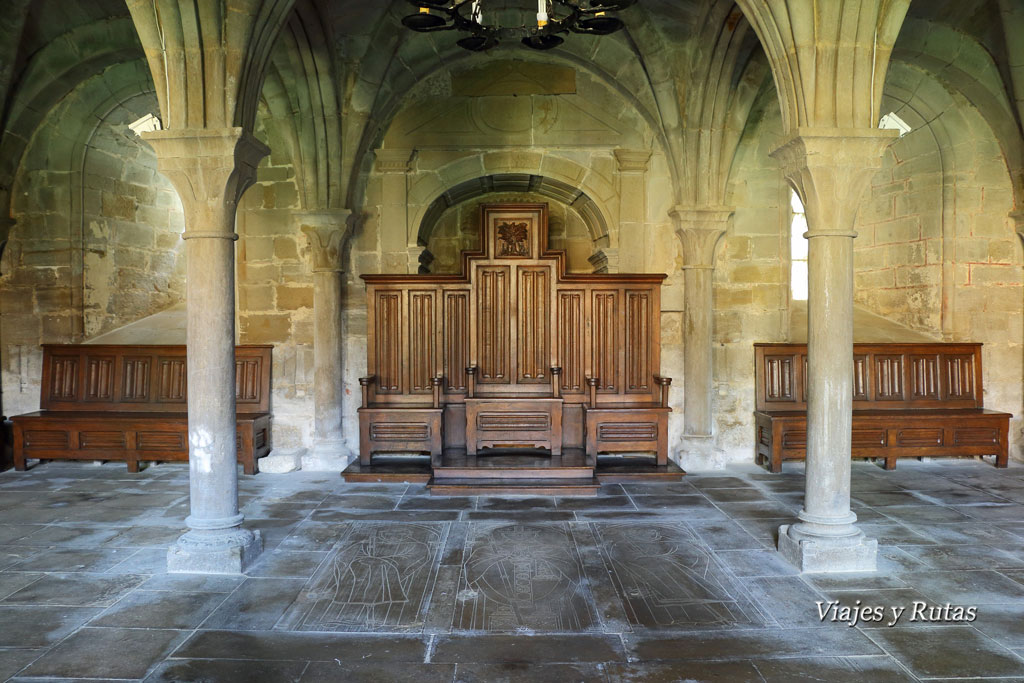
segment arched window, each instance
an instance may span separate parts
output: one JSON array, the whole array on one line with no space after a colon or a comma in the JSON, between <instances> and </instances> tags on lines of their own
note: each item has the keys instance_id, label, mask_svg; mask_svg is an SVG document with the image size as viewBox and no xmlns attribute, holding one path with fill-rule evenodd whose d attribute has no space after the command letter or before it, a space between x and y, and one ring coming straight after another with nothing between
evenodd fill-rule
<instances>
[{"instance_id":1,"label":"arched window","mask_svg":"<svg viewBox=\"0 0 1024 683\"><path fill-rule=\"evenodd\" d=\"M791 190L791 210L792 214L790 235L791 249L791 296L793 300L808 300L808 246L807 241L803 236L807 229L807 222L804 207L799 197L795 191Z\"/></svg>"}]
</instances>

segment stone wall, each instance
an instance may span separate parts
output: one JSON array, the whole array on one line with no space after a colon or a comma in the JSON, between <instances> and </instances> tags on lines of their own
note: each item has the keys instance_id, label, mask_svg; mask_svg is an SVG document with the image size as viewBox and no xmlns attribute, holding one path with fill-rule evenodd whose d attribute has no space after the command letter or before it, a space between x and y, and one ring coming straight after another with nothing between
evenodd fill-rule
<instances>
[{"instance_id":1,"label":"stone wall","mask_svg":"<svg viewBox=\"0 0 1024 683\"><path fill-rule=\"evenodd\" d=\"M128 129L127 124L157 109L144 64L127 62L82 83L48 114L28 145L15 182L12 215L17 221L0 266L0 312L3 316L2 327L4 413L10 415L39 409L41 343L80 342L181 303L184 289L183 224L180 201L168 182L156 172L156 161L151 149Z\"/></svg>"}]
</instances>

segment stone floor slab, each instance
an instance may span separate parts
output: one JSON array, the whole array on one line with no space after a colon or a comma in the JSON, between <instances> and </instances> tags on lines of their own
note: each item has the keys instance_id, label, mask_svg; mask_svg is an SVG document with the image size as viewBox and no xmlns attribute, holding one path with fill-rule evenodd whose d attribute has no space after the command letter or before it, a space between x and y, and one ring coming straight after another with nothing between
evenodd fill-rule
<instances>
[{"instance_id":1,"label":"stone floor slab","mask_svg":"<svg viewBox=\"0 0 1024 683\"><path fill-rule=\"evenodd\" d=\"M173 630L96 628L86 627L75 633L38 659L23 672L23 676L64 678L68 677L142 679L187 636L187 632Z\"/></svg>"},{"instance_id":2,"label":"stone floor slab","mask_svg":"<svg viewBox=\"0 0 1024 683\"><path fill-rule=\"evenodd\" d=\"M982 665L989 676L1024 676L1024 661L1012 652L969 626L949 627L923 626L914 628L890 629L863 629L864 633L886 652L894 657L914 674L920 677L962 677L977 676Z\"/></svg>"}]
</instances>

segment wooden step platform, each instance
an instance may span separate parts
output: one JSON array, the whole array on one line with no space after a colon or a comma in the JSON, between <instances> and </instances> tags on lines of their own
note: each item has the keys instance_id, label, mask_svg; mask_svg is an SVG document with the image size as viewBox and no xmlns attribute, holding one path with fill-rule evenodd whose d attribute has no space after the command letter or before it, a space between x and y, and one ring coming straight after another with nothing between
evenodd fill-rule
<instances>
[{"instance_id":1,"label":"wooden step platform","mask_svg":"<svg viewBox=\"0 0 1024 683\"><path fill-rule=\"evenodd\" d=\"M509 450L489 449L478 455L470 456L457 452L451 452L443 454L441 466L434 466L434 479L526 479L535 480L558 479L593 479L595 465L594 458L586 456L582 450L572 450L561 455L550 455L545 451L530 449Z\"/></svg>"},{"instance_id":2,"label":"wooden step platform","mask_svg":"<svg viewBox=\"0 0 1024 683\"><path fill-rule=\"evenodd\" d=\"M566 479L547 478L543 479L473 478L462 479L456 478L433 478L427 485L431 495L440 496L504 495L511 496L596 496L601 484L595 476L591 475L588 479L579 477Z\"/></svg>"}]
</instances>

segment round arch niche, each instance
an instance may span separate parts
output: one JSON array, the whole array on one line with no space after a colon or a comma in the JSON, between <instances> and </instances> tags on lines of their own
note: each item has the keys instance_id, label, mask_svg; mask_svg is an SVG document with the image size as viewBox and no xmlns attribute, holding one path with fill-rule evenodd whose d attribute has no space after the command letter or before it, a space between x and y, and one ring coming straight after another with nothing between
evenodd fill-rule
<instances>
[{"instance_id":1,"label":"round arch niche","mask_svg":"<svg viewBox=\"0 0 1024 683\"><path fill-rule=\"evenodd\" d=\"M604 215L586 192L560 180L527 173L505 173L483 176L460 183L445 191L432 202L425 212L417 233L417 244L425 249L420 261L420 272L458 272L459 261L456 257L460 249L476 249L477 232L475 204L492 201L541 201L548 199L554 202L550 212L551 243L553 248L569 251L570 270L576 272L590 272L589 259L608 234L608 226ZM452 209L469 206L471 216L452 217ZM485 202L473 202L482 198Z\"/></svg>"}]
</instances>

